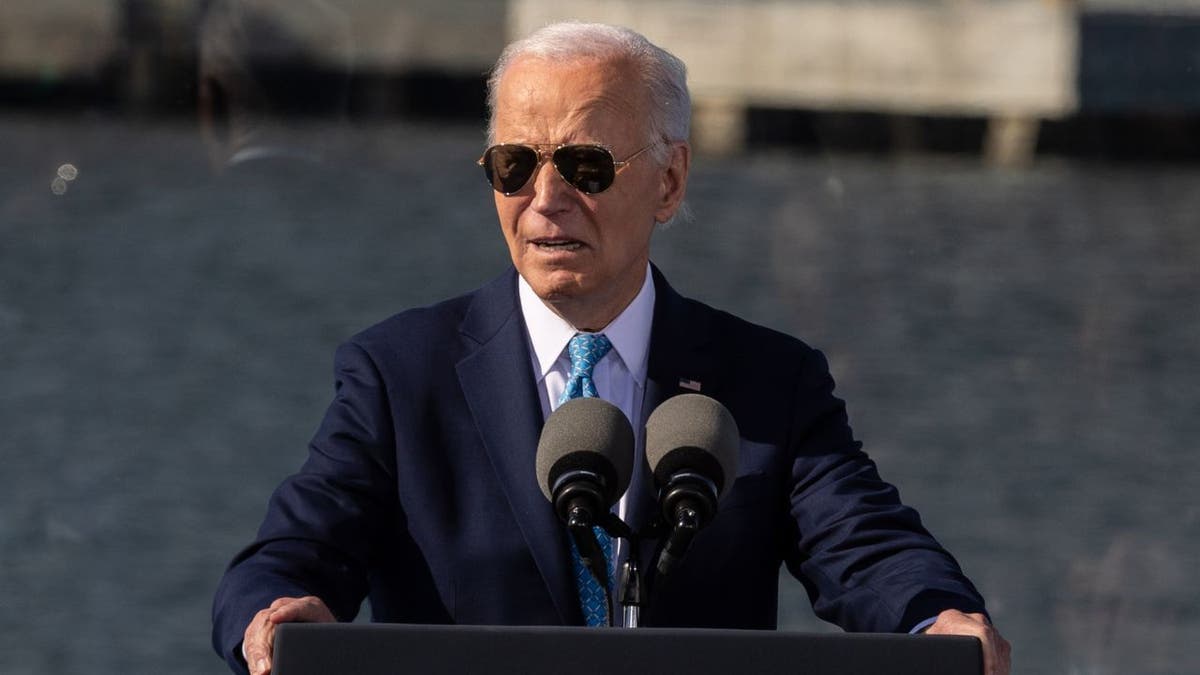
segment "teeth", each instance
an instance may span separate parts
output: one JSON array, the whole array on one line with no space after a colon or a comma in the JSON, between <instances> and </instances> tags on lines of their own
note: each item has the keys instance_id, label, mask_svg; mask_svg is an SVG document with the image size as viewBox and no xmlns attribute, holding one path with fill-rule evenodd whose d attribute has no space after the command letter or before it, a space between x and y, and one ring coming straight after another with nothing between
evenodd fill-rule
<instances>
[{"instance_id":1,"label":"teeth","mask_svg":"<svg viewBox=\"0 0 1200 675\"><path fill-rule=\"evenodd\" d=\"M547 249L566 250L575 250L581 247L582 243L565 241L563 242L535 242L537 246Z\"/></svg>"}]
</instances>

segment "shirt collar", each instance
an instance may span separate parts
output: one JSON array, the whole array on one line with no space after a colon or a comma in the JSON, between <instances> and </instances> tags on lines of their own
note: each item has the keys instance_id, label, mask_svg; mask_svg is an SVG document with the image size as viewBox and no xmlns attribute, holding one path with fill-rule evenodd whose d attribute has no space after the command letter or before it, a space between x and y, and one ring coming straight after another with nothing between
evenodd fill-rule
<instances>
[{"instance_id":1,"label":"shirt collar","mask_svg":"<svg viewBox=\"0 0 1200 675\"><path fill-rule=\"evenodd\" d=\"M613 349L640 387L644 385L647 372L649 342L656 293L648 264L642 287L631 303L609 324L598 332L604 333L613 344ZM564 352L569 340L579 331L566 320L551 310L535 293L523 277L518 276L518 291L522 313L529 333L538 379L543 379Z\"/></svg>"}]
</instances>

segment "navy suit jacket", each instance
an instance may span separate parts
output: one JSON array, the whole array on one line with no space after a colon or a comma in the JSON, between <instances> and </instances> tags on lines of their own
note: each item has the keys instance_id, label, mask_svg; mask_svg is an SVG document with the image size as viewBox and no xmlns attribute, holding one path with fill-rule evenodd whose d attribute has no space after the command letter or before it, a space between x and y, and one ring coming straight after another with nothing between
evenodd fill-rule
<instances>
[{"instance_id":1,"label":"navy suit jacket","mask_svg":"<svg viewBox=\"0 0 1200 675\"><path fill-rule=\"evenodd\" d=\"M286 479L273 495L256 542L235 557L218 588L214 606L214 645L235 669L243 669L239 644L252 616L280 596L318 595L341 620L351 620L367 596L375 621L478 624L582 624L565 531L536 483L535 452L543 420L514 273L512 269L474 293L397 315L350 339L336 353L336 394L299 473ZM805 585L818 615L851 631L902 631L948 607L983 612L983 601L949 554L930 536L854 440L823 355L799 341L679 296L655 268L656 295L644 413L680 390L680 379L693 380L732 412L741 435L738 475L711 524L698 534L685 560L666 578L648 578L650 602L642 617L647 626L775 628L779 570L782 563ZM627 516L635 528L645 525L657 509L643 460L636 469ZM655 541L642 544L642 568L653 570Z\"/></svg>"}]
</instances>

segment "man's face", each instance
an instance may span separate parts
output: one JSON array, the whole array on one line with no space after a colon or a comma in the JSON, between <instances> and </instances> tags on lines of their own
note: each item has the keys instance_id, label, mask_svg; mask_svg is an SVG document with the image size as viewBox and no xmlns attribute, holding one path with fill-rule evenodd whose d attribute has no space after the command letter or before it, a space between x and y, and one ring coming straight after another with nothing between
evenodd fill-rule
<instances>
[{"instance_id":1,"label":"man's face","mask_svg":"<svg viewBox=\"0 0 1200 675\"><path fill-rule=\"evenodd\" d=\"M578 328L599 329L613 319L636 296L644 277L653 227L673 214L682 196L687 160L684 148L681 160L663 168L648 151L634 159L603 193L588 195L567 184L548 160L519 191L509 196L495 192L496 211L515 267L539 297ZM627 64L590 60L562 63L536 58L522 58L510 65L497 89L493 142L549 145L590 143L607 146L619 162L651 142L647 128L647 108L642 90ZM682 173L671 168L677 163L683 166Z\"/></svg>"}]
</instances>

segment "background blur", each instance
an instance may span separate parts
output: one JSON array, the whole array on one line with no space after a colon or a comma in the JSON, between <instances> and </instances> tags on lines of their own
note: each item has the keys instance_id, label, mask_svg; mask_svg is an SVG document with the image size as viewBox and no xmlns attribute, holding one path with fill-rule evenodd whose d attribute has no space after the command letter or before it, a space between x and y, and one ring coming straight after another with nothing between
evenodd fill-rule
<instances>
[{"instance_id":1,"label":"background blur","mask_svg":"<svg viewBox=\"0 0 1200 675\"><path fill-rule=\"evenodd\" d=\"M208 643L211 594L226 562L252 537L274 485L298 466L332 391L331 352L342 339L396 311L466 291L499 273L507 264L487 185L474 161L484 147L484 74L507 40L555 18L577 17L628 24L683 57L692 71L696 157L688 195L696 220L659 232L653 257L680 291L806 340L827 353L859 438L984 592L995 620L1014 645L1014 672L1078 674L1200 672L1200 501L1200 134L1200 0L739 0L713 1L257 0L3 0L0 17L0 673L223 673ZM779 619L789 630L822 631L798 583L786 583Z\"/></svg>"}]
</instances>

